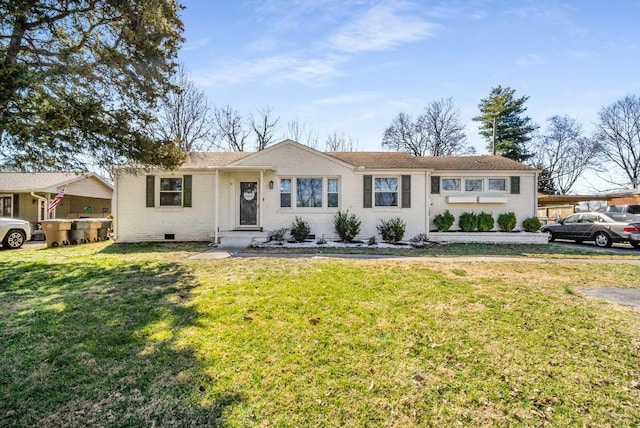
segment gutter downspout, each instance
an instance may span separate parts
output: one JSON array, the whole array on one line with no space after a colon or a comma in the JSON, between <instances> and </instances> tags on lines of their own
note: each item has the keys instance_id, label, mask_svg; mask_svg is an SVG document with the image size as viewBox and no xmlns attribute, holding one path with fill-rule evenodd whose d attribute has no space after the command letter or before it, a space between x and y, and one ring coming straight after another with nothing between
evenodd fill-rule
<instances>
[{"instance_id":1,"label":"gutter downspout","mask_svg":"<svg viewBox=\"0 0 640 428\"><path fill-rule=\"evenodd\" d=\"M219 169L215 169L215 198L214 221L214 244L218 246L219 240L219 213L220 187L219 183L220 179Z\"/></svg>"},{"instance_id":2,"label":"gutter downspout","mask_svg":"<svg viewBox=\"0 0 640 428\"><path fill-rule=\"evenodd\" d=\"M44 197L38 195L37 196L33 190L30 194L33 197L45 202L44 209L45 207L45 212L47 211L48 207L48 199ZM38 218L38 222L39 222L43 220L41 214L41 207L39 203L37 214Z\"/></svg>"},{"instance_id":3,"label":"gutter downspout","mask_svg":"<svg viewBox=\"0 0 640 428\"><path fill-rule=\"evenodd\" d=\"M430 208L429 210L430 204L430 175L428 171L425 171L425 210L424 208L425 214L425 232L428 240L430 237L429 223L430 215Z\"/></svg>"},{"instance_id":4,"label":"gutter downspout","mask_svg":"<svg viewBox=\"0 0 640 428\"><path fill-rule=\"evenodd\" d=\"M259 222L258 226L261 232L263 229L263 216L262 203L264 200L263 192L264 186L263 187L264 179L264 170L261 169L260 172L259 196L258 203L258 222Z\"/></svg>"}]
</instances>

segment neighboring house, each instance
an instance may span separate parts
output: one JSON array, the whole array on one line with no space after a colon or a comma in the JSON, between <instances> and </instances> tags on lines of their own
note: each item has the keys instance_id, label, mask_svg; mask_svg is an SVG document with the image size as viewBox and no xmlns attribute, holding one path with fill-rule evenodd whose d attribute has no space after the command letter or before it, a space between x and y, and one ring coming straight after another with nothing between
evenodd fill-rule
<instances>
[{"instance_id":1,"label":"neighboring house","mask_svg":"<svg viewBox=\"0 0 640 428\"><path fill-rule=\"evenodd\" d=\"M92 173L50 173L0 173L0 216L18 218L34 223L47 219L58 218L105 217L111 213L111 201L113 193L113 186L97 175ZM63 197L52 212L48 212L49 204L62 189L66 189Z\"/></svg>"},{"instance_id":2,"label":"neighboring house","mask_svg":"<svg viewBox=\"0 0 640 428\"><path fill-rule=\"evenodd\" d=\"M174 171L140 171L137 175L123 169L116 174L114 206L115 239L122 242L177 240L182 241L217 240L241 231L252 231L263 236L279 228L289 227L297 215L310 224L312 234L330 239L337 238L332 220L339 210L355 214L362 222L359 240L378 234L376 228L381 219L400 217L406 222L406 238L435 229L433 218L448 209L456 218L455 230L459 215L466 211L493 213L495 219L500 213L515 212L520 227L522 220L536 215L538 170L500 156L430 157L415 157L406 153L388 152L320 152L289 139L258 152L190 153L182 166Z\"/></svg>"}]
</instances>

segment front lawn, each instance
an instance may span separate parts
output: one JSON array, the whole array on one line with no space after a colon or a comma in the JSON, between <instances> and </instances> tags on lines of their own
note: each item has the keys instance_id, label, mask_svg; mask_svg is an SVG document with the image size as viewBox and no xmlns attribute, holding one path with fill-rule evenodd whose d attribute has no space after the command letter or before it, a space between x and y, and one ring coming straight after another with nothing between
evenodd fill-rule
<instances>
[{"instance_id":1,"label":"front lawn","mask_svg":"<svg viewBox=\"0 0 640 428\"><path fill-rule=\"evenodd\" d=\"M189 261L188 256L207 249L203 244L172 244L118 245L103 243L49 250L0 251L0 426L238 426L635 426L640 424L640 310L583 297L580 289L601 286L629 286L638 283L639 266L552 262L524 263L513 262L435 263L419 261L251 258Z\"/></svg>"}]
</instances>

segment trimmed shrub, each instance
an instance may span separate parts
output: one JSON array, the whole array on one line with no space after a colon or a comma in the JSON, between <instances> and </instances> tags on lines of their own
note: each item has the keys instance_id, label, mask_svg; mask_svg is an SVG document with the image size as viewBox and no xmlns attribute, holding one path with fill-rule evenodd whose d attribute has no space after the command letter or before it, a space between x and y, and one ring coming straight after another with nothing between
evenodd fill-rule
<instances>
[{"instance_id":1,"label":"trimmed shrub","mask_svg":"<svg viewBox=\"0 0 640 428\"><path fill-rule=\"evenodd\" d=\"M536 232L540 229L541 225L541 223L538 217L532 217L525 219L522 224L525 230L529 232Z\"/></svg>"},{"instance_id":2,"label":"trimmed shrub","mask_svg":"<svg viewBox=\"0 0 640 428\"><path fill-rule=\"evenodd\" d=\"M334 224L335 230L343 242L352 242L355 237L357 236L360 231L361 221L357 218L355 214L348 215L348 211L343 212L338 211L334 218Z\"/></svg>"},{"instance_id":3,"label":"trimmed shrub","mask_svg":"<svg viewBox=\"0 0 640 428\"><path fill-rule=\"evenodd\" d=\"M428 245L429 245L429 240L427 234L423 233L418 233L420 234L416 235L410 239L410 245L415 248L422 248Z\"/></svg>"},{"instance_id":4,"label":"trimmed shrub","mask_svg":"<svg viewBox=\"0 0 640 428\"><path fill-rule=\"evenodd\" d=\"M377 225L377 230L381 235L383 240L389 243L394 244L402 240L404 236L406 228L405 222L399 217L396 217L389 220L381 220L379 225Z\"/></svg>"},{"instance_id":5,"label":"trimmed shrub","mask_svg":"<svg viewBox=\"0 0 640 428\"><path fill-rule=\"evenodd\" d=\"M452 226L456 218L447 210L442 214L437 214L434 219L434 223L438 231L448 231Z\"/></svg>"},{"instance_id":6,"label":"trimmed shrub","mask_svg":"<svg viewBox=\"0 0 640 428\"><path fill-rule=\"evenodd\" d=\"M489 213L481 212L478 216L478 229L483 232L489 231L493 229L495 222L493 216Z\"/></svg>"},{"instance_id":7,"label":"trimmed shrub","mask_svg":"<svg viewBox=\"0 0 640 428\"><path fill-rule=\"evenodd\" d=\"M477 230L478 226L478 215L472 212L465 212L460 215L459 220L459 226L462 231L468 232Z\"/></svg>"},{"instance_id":8,"label":"trimmed shrub","mask_svg":"<svg viewBox=\"0 0 640 428\"><path fill-rule=\"evenodd\" d=\"M287 233L289 229L287 228L282 228L275 230L271 235L271 239L280 242L284 240Z\"/></svg>"},{"instance_id":9,"label":"trimmed shrub","mask_svg":"<svg viewBox=\"0 0 640 428\"><path fill-rule=\"evenodd\" d=\"M503 213L498 216L498 224L501 231L507 232L511 232L515 228L517 224L517 220L515 215L512 211L507 213Z\"/></svg>"},{"instance_id":10,"label":"trimmed shrub","mask_svg":"<svg viewBox=\"0 0 640 428\"><path fill-rule=\"evenodd\" d=\"M296 242L300 242L304 241L309 234L311 229L309 223L305 221L300 217L296 216L294 221L290 228L291 235Z\"/></svg>"}]
</instances>

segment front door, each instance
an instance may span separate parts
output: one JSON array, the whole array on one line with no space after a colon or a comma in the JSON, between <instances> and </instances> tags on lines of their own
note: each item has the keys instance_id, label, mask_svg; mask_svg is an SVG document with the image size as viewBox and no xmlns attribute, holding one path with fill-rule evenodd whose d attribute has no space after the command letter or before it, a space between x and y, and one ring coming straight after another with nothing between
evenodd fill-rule
<instances>
[{"instance_id":1,"label":"front door","mask_svg":"<svg viewBox=\"0 0 640 428\"><path fill-rule=\"evenodd\" d=\"M240 198L239 213L240 211L239 222L239 226L257 226L258 195L258 183L254 181L249 182L240 182Z\"/></svg>"}]
</instances>

